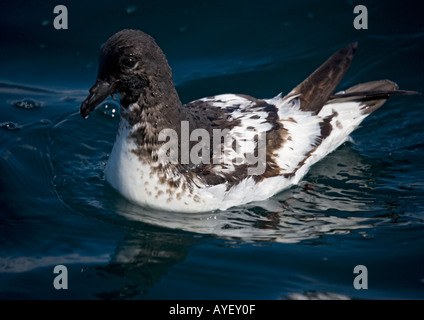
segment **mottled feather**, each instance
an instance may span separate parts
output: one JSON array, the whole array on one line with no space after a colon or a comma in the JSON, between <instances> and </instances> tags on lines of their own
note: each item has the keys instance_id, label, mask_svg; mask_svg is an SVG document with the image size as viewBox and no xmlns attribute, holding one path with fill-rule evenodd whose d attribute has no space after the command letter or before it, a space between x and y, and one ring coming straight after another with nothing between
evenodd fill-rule
<instances>
[{"instance_id":1,"label":"mottled feather","mask_svg":"<svg viewBox=\"0 0 424 320\"><path fill-rule=\"evenodd\" d=\"M152 37L138 30L124 30L109 38L102 50L97 81L90 90L90 94L81 105L80 113L85 118L108 95L118 94L121 104L121 117L117 137L106 167L106 180L129 199L143 205L166 210L196 212L224 209L254 201L263 200L299 182L312 166L347 140L352 131L356 129L364 118L377 109L392 95L408 95L416 92L399 90L396 84L388 80L366 82L334 94L351 62L358 44L354 43L339 50L300 84L284 97L280 94L270 99L257 99L246 95L226 94L200 99L182 106L173 82L171 70L163 53ZM206 161L182 163L182 122L188 123L190 133L197 129L207 130L210 148L197 148L208 152ZM175 163L163 157L162 146L166 143L158 138L163 129L172 129L179 138L178 144L179 162ZM217 130L221 132L219 149L213 148L213 137ZM265 154L262 159L259 155L260 137L264 137ZM263 172L254 175L248 171L263 164ZM257 159L255 164L247 160L247 155ZM190 141L190 149L197 144L201 141Z\"/></svg>"}]
</instances>

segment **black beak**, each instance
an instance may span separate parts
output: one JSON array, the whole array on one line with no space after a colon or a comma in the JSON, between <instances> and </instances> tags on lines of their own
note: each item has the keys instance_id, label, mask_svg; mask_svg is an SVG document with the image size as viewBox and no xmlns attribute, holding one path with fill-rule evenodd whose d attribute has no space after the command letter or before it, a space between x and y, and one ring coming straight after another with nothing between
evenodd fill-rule
<instances>
[{"instance_id":1,"label":"black beak","mask_svg":"<svg viewBox=\"0 0 424 320\"><path fill-rule=\"evenodd\" d=\"M96 83L89 89L90 95L85 99L81 105L80 109L80 113L83 118L87 118L90 113L94 110L96 106L109 96L113 94L113 86L109 83L105 81L97 79Z\"/></svg>"}]
</instances>

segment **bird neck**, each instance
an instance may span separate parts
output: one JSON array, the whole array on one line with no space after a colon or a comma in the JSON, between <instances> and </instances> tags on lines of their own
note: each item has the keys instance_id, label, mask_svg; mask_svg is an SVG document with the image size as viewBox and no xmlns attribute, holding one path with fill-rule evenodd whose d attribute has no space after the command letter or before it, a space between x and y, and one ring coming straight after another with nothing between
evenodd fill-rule
<instances>
[{"instance_id":1,"label":"bird neck","mask_svg":"<svg viewBox=\"0 0 424 320\"><path fill-rule=\"evenodd\" d=\"M144 155L151 155L153 151L157 150L164 142L159 142L159 133L164 129L173 129L180 135L181 121L187 120L187 115L181 103L173 82L172 77L170 73L166 73L159 76L153 75L146 80L148 84L141 89L136 102L126 104L125 95L121 100L122 107L121 108L121 118L129 128L129 139L133 139L137 146Z\"/></svg>"}]
</instances>

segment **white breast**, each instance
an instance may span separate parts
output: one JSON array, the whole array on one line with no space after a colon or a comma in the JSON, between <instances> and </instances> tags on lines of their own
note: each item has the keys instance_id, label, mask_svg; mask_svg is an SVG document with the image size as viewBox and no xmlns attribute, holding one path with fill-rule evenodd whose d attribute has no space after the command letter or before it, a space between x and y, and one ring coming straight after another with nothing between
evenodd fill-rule
<instances>
[{"instance_id":1,"label":"white breast","mask_svg":"<svg viewBox=\"0 0 424 320\"><path fill-rule=\"evenodd\" d=\"M155 163L150 164L146 162L142 162L136 154L130 150L136 150L135 142L130 138L131 131L126 120L121 117L117 137L107 164L105 172L106 180L117 190L128 199L141 205L160 209L176 211L192 212L207 211L219 209L220 203L212 194L204 193L200 196L199 192L201 188L194 184L191 192L187 191L180 187L172 188L166 183L162 183L160 177L155 169ZM177 172L162 173L168 175L167 179L180 180L185 178L181 175L179 177Z\"/></svg>"}]
</instances>

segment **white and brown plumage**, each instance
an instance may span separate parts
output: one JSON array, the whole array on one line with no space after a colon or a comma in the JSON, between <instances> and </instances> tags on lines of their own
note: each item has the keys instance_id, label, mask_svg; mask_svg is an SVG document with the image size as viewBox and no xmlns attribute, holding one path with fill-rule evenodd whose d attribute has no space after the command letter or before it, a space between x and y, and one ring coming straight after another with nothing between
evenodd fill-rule
<instances>
[{"instance_id":1,"label":"white and brown plumage","mask_svg":"<svg viewBox=\"0 0 424 320\"><path fill-rule=\"evenodd\" d=\"M81 105L81 115L85 118L102 101L109 95L118 94L121 102L121 117L117 137L106 168L106 177L110 184L129 199L143 205L173 211L196 212L224 209L254 201L263 200L299 182L312 165L344 143L365 117L380 107L390 95L415 94L410 91L401 91L393 81L385 80L362 83L339 93L333 93L349 66L357 46L352 44L338 51L304 81L285 96L279 95L271 99L257 99L246 95L226 94L200 99L182 106L173 82L171 70L163 53L152 38L143 32L135 30L124 30L112 36L105 44L101 52L98 77L87 98ZM181 122L189 123L189 131L200 128L209 132L212 140L214 129L219 129L227 135L232 143L222 144L222 151L228 156L220 162L214 161L218 155L209 147L209 161L202 163L171 163L160 156L159 148L166 142L159 141L159 133L166 128L174 130L181 139ZM258 151L258 139L252 136L252 131L266 134L264 166L263 174L250 176L248 169L258 165L238 160ZM242 149L234 147L243 144Z\"/></svg>"}]
</instances>

